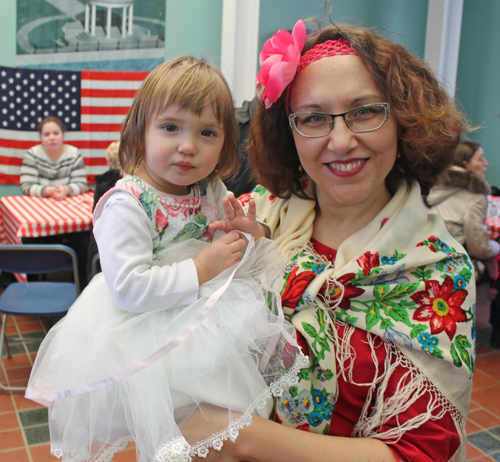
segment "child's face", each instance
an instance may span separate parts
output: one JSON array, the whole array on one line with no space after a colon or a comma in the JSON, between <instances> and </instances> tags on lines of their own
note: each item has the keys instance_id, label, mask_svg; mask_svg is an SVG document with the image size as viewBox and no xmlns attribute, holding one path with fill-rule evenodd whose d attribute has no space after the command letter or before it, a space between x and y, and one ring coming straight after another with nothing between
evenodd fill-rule
<instances>
[{"instance_id":1,"label":"child's face","mask_svg":"<svg viewBox=\"0 0 500 462\"><path fill-rule=\"evenodd\" d=\"M218 122L212 107L204 109L199 116L190 111L182 109L175 105L171 105L151 121L145 135L145 160L142 166L137 170L137 175L142 178L160 191L175 195L184 195L188 193L192 184L208 176L215 168L219 160L224 141L224 129L222 123Z\"/></svg>"}]
</instances>

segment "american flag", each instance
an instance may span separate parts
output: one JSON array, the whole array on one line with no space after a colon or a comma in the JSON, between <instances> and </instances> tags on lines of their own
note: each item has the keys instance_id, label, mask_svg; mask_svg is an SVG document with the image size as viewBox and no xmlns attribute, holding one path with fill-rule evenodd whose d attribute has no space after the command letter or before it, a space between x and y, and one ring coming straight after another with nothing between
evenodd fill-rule
<instances>
[{"instance_id":1,"label":"american flag","mask_svg":"<svg viewBox=\"0 0 500 462\"><path fill-rule=\"evenodd\" d=\"M84 158L89 183L94 183L94 176L108 170L105 152L110 143L119 139L120 126L130 107L137 90L149 72L111 71L66 71L40 70L0 67L0 183L9 184L19 184L19 173L23 158L28 149L40 143L38 124L47 115L57 116L64 124L66 129L65 142L79 148Z\"/></svg>"}]
</instances>

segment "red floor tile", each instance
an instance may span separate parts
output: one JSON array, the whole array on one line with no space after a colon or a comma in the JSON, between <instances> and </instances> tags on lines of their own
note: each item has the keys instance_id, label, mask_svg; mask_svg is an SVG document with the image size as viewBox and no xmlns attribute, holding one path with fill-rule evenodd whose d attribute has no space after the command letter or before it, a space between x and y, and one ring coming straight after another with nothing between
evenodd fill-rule
<instances>
[{"instance_id":1,"label":"red floor tile","mask_svg":"<svg viewBox=\"0 0 500 462\"><path fill-rule=\"evenodd\" d=\"M469 420L485 429L491 428L500 425L500 418L499 418L486 410L480 409L469 412L468 417Z\"/></svg>"},{"instance_id":2,"label":"red floor tile","mask_svg":"<svg viewBox=\"0 0 500 462\"><path fill-rule=\"evenodd\" d=\"M476 403L471 400L471 402L469 408L469 413L472 409L473 410L481 407Z\"/></svg>"},{"instance_id":3,"label":"red floor tile","mask_svg":"<svg viewBox=\"0 0 500 462\"><path fill-rule=\"evenodd\" d=\"M500 385L490 387L472 392L472 399L479 404L493 413L500 416Z\"/></svg>"},{"instance_id":4,"label":"red floor tile","mask_svg":"<svg viewBox=\"0 0 500 462\"><path fill-rule=\"evenodd\" d=\"M17 413L15 412L8 412L10 413L6 413L0 414L0 431L17 429L21 428L17 417Z\"/></svg>"},{"instance_id":5,"label":"red floor tile","mask_svg":"<svg viewBox=\"0 0 500 462\"><path fill-rule=\"evenodd\" d=\"M478 356L494 352L494 351L496 351L488 346L482 344L478 344L476 348L476 356Z\"/></svg>"},{"instance_id":6,"label":"red floor tile","mask_svg":"<svg viewBox=\"0 0 500 462\"><path fill-rule=\"evenodd\" d=\"M493 353L489 354L480 356L476 358L476 363L475 365L476 369L493 378L500 381L500 351Z\"/></svg>"},{"instance_id":7,"label":"red floor tile","mask_svg":"<svg viewBox=\"0 0 500 462\"><path fill-rule=\"evenodd\" d=\"M17 392L17 393L14 398L17 410L20 411L44 407L39 404L31 400L24 398L24 392Z\"/></svg>"},{"instance_id":8,"label":"red floor tile","mask_svg":"<svg viewBox=\"0 0 500 462\"><path fill-rule=\"evenodd\" d=\"M471 444L470 443L466 443L467 455L467 460L471 460L471 459L479 457L484 455L484 453Z\"/></svg>"},{"instance_id":9,"label":"red floor tile","mask_svg":"<svg viewBox=\"0 0 500 462\"><path fill-rule=\"evenodd\" d=\"M481 427L475 423L474 423L469 420L466 423L466 431L467 435L477 432L482 430L482 427Z\"/></svg>"},{"instance_id":10,"label":"red floor tile","mask_svg":"<svg viewBox=\"0 0 500 462\"><path fill-rule=\"evenodd\" d=\"M6 335L18 335L19 333L16 326L12 321L13 320L8 319L6 329Z\"/></svg>"},{"instance_id":11,"label":"red floor tile","mask_svg":"<svg viewBox=\"0 0 500 462\"><path fill-rule=\"evenodd\" d=\"M32 367L30 364L29 366L19 367L11 367L7 366L6 371L7 377L11 383L21 381L27 381L31 373Z\"/></svg>"},{"instance_id":12,"label":"red floor tile","mask_svg":"<svg viewBox=\"0 0 500 462\"><path fill-rule=\"evenodd\" d=\"M0 413L15 411L15 407L11 396L5 392L4 391L0 391Z\"/></svg>"},{"instance_id":13,"label":"red floor tile","mask_svg":"<svg viewBox=\"0 0 500 462\"><path fill-rule=\"evenodd\" d=\"M25 448L13 450L5 451L0 451L0 462L30 462L29 457Z\"/></svg>"},{"instance_id":14,"label":"red floor tile","mask_svg":"<svg viewBox=\"0 0 500 462\"><path fill-rule=\"evenodd\" d=\"M488 375L485 374L481 371L476 369L475 374L474 372L473 386L473 390L475 390L483 388L494 385L499 384L499 381L494 379Z\"/></svg>"},{"instance_id":15,"label":"red floor tile","mask_svg":"<svg viewBox=\"0 0 500 462\"><path fill-rule=\"evenodd\" d=\"M37 319L35 319L25 318L29 320L25 322L18 322L18 328L21 333L29 333L42 331L42 327L40 323Z\"/></svg>"},{"instance_id":16,"label":"red floor tile","mask_svg":"<svg viewBox=\"0 0 500 462\"><path fill-rule=\"evenodd\" d=\"M27 356L29 355L24 354L22 355L15 355L10 358L4 357L2 360L4 367L8 369L11 368L27 366L31 367L32 363L30 357Z\"/></svg>"},{"instance_id":17,"label":"red floor tile","mask_svg":"<svg viewBox=\"0 0 500 462\"><path fill-rule=\"evenodd\" d=\"M24 448L25 444L21 432L20 428L15 430L11 430L0 432L0 447L3 450L7 449Z\"/></svg>"},{"instance_id":18,"label":"red floor tile","mask_svg":"<svg viewBox=\"0 0 500 462\"><path fill-rule=\"evenodd\" d=\"M33 462L54 462L60 460L50 454L50 444L43 444L45 445L34 446L30 446L29 449Z\"/></svg>"}]
</instances>

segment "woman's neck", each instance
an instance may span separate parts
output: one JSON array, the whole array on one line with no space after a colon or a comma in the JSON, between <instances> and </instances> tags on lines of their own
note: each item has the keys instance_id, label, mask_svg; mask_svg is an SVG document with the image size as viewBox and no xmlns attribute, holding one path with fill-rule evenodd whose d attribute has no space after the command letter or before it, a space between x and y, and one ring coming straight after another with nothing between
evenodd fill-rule
<instances>
[{"instance_id":1,"label":"woman's neck","mask_svg":"<svg viewBox=\"0 0 500 462\"><path fill-rule=\"evenodd\" d=\"M42 148L43 150L46 154L52 161L53 162L57 161L62 154L63 154L66 149L66 146L63 144L61 148L56 151L52 151L47 149L42 145Z\"/></svg>"},{"instance_id":2,"label":"woman's neck","mask_svg":"<svg viewBox=\"0 0 500 462\"><path fill-rule=\"evenodd\" d=\"M319 197L317 203L315 220L313 226L313 236L316 240L333 249L338 249L341 244L348 238L369 224L385 206L389 202L392 196L386 189L382 195L377 195L375 200L360 204L343 206L338 204L333 204L323 203Z\"/></svg>"}]
</instances>

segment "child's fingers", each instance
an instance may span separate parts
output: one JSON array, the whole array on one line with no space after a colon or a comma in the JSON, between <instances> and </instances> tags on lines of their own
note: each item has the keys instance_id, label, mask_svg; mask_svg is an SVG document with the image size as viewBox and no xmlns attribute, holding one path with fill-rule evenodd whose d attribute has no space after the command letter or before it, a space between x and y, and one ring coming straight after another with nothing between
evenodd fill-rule
<instances>
[{"instance_id":1,"label":"child's fingers","mask_svg":"<svg viewBox=\"0 0 500 462\"><path fill-rule=\"evenodd\" d=\"M238 218L245 217L245 213L241 204L235 197L232 193L227 196L229 197L222 199L222 203L224 211L228 220L233 220Z\"/></svg>"},{"instance_id":2,"label":"child's fingers","mask_svg":"<svg viewBox=\"0 0 500 462\"><path fill-rule=\"evenodd\" d=\"M247 218L253 221L256 221L256 207L255 200L252 198L251 198L248 204Z\"/></svg>"},{"instance_id":3,"label":"child's fingers","mask_svg":"<svg viewBox=\"0 0 500 462\"><path fill-rule=\"evenodd\" d=\"M222 220L220 221L216 221L210 224L209 227L210 229L217 230L226 231L227 227L228 229L228 224L227 220Z\"/></svg>"}]
</instances>

